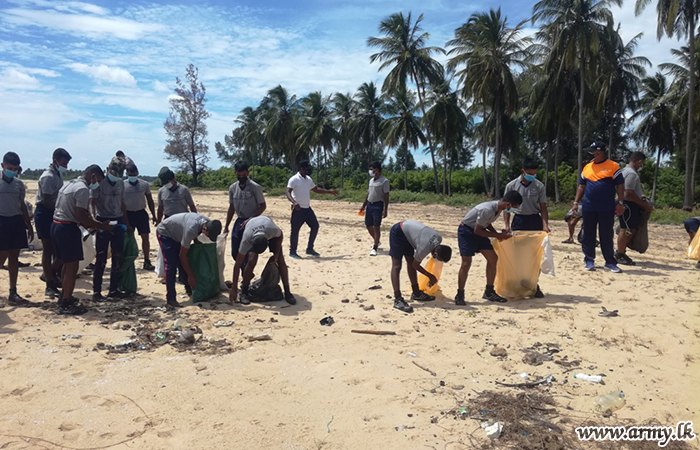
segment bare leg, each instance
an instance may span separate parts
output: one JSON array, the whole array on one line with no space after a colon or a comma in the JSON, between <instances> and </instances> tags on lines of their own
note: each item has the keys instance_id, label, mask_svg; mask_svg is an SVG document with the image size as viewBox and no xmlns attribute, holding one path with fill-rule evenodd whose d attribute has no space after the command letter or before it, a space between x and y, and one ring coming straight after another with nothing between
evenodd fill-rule
<instances>
[{"instance_id":1,"label":"bare leg","mask_svg":"<svg viewBox=\"0 0 700 450\"><path fill-rule=\"evenodd\" d=\"M375 236L375 227L373 226L366 226L367 229L370 235L376 244L377 240L377 239Z\"/></svg>"},{"instance_id":2,"label":"bare leg","mask_svg":"<svg viewBox=\"0 0 700 450\"><path fill-rule=\"evenodd\" d=\"M693 242L692 241L694 238L696 234L696 232L691 232L687 233L689 234L689 244Z\"/></svg>"},{"instance_id":3,"label":"bare leg","mask_svg":"<svg viewBox=\"0 0 700 450\"><path fill-rule=\"evenodd\" d=\"M0 267L4 266L5 262L8 258L9 254L9 251L0 251ZM11 286L10 284L10 288L11 290Z\"/></svg>"},{"instance_id":4,"label":"bare leg","mask_svg":"<svg viewBox=\"0 0 700 450\"><path fill-rule=\"evenodd\" d=\"M633 230L621 229L617 241L617 249L618 253L623 254L625 253L628 245L630 241L631 241L637 230ZM629 235L628 236L627 231L629 231Z\"/></svg>"},{"instance_id":5,"label":"bare leg","mask_svg":"<svg viewBox=\"0 0 700 450\"><path fill-rule=\"evenodd\" d=\"M53 273L54 268L52 263L53 253L52 245L50 239L41 239L43 249L42 252L42 266L43 274L45 278L47 284L52 282L53 278L54 278Z\"/></svg>"},{"instance_id":6,"label":"bare leg","mask_svg":"<svg viewBox=\"0 0 700 450\"><path fill-rule=\"evenodd\" d=\"M63 290L62 297L64 300L68 300L72 298L78 272L78 268L79 264L77 260L76 262L64 263L63 268L62 280Z\"/></svg>"},{"instance_id":7,"label":"bare leg","mask_svg":"<svg viewBox=\"0 0 700 450\"><path fill-rule=\"evenodd\" d=\"M486 285L493 285L497 271L497 265L498 257L494 250L482 250L481 252L487 260L486 273Z\"/></svg>"},{"instance_id":8,"label":"bare leg","mask_svg":"<svg viewBox=\"0 0 700 450\"><path fill-rule=\"evenodd\" d=\"M10 289L12 291L17 291L17 283L18 275L19 263L18 259L20 251L19 249L14 249L9 251L8 262Z\"/></svg>"},{"instance_id":9,"label":"bare leg","mask_svg":"<svg viewBox=\"0 0 700 450\"><path fill-rule=\"evenodd\" d=\"M402 266L402 259L392 258L391 281L393 290L396 296L400 296L400 273Z\"/></svg>"},{"instance_id":10,"label":"bare leg","mask_svg":"<svg viewBox=\"0 0 700 450\"><path fill-rule=\"evenodd\" d=\"M148 233L141 235L142 241L142 247L143 257L145 262L149 262L150 260L150 255L149 257L150 249L150 242L149 240L150 234Z\"/></svg>"},{"instance_id":11,"label":"bare leg","mask_svg":"<svg viewBox=\"0 0 700 450\"><path fill-rule=\"evenodd\" d=\"M377 226L378 227L374 227L374 236L373 234L374 240L374 247L375 249L378 248L381 236L381 227Z\"/></svg>"},{"instance_id":12,"label":"bare leg","mask_svg":"<svg viewBox=\"0 0 700 450\"><path fill-rule=\"evenodd\" d=\"M468 256L462 256L462 260L458 276L458 290L463 291L468 277L468 275L472 262L472 257Z\"/></svg>"},{"instance_id":13,"label":"bare leg","mask_svg":"<svg viewBox=\"0 0 700 450\"><path fill-rule=\"evenodd\" d=\"M241 284L246 287L249 286L253 276L253 271L257 263L258 259L258 254L254 252L248 253L248 262L244 271L243 275L243 279Z\"/></svg>"},{"instance_id":14,"label":"bare leg","mask_svg":"<svg viewBox=\"0 0 700 450\"><path fill-rule=\"evenodd\" d=\"M407 264L407 270L409 279L412 287L417 286L418 284L417 276L417 272L415 268L413 266L414 258L412 257L407 256L405 257Z\"/></svg>"},{"instance_id":15,"label":"bare leg","mask_svg":"<svg viewBox=\"0 0 700 450\"><path fill-rule=\"evenodd\" d=\"M287 266L282 252L280 252L278 259L278 264L280 275L285 291L289 291L290 289L289 279L288 266Z\"/></svg>"}]
</instances>

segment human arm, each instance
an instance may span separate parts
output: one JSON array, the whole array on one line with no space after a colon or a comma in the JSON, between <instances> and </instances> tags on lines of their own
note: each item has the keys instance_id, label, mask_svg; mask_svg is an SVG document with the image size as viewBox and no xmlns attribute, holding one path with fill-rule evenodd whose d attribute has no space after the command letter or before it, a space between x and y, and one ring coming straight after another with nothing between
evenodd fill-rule
<instances>
[{"instance_id":1,"label":"human arm","mask_svg":"<svg viewBox=\"0 0 700 450\"><path fill-rule=\"evenodd\" d=\"M477 223L474 229L474 234L484 237L491 238L491 237L496 238L500 240L504 240L510 238L510 234L506 232L498 232L494 229L492 225L484 227Z\"/></svg>"},{"instance_id":2,"label":"human arm","mask_svg":"<svg viewBox=\"0 0 700 450\"><path fill-rule=\"evenodd\" d=\"M238 294L238 282L241 269L245 260L245 254L238 253L236 259L233 271L233 275L232 286L229 292L229 299L231 303L235 302L237 298Z\"/></svg>"},{"instance_id":3,"label":"human arm","mask_svg":"<svg viewBox=\"0 0 700 450\"><path fill-rule=\"evenodd\" d=\"M153 223L156 224L158 223L156 213L154 202L152 196L152 195L149 190L146 194L146 198L149 209L151 213Z\"/></svg>"},{"instance_id":4,"label":"human arm","mask_svg":"<svg viewBox=\"0 0 700 450\"><path fill-rule=\"evenodd\" d=\"M188 257L189 248L182 246L181 247L179 255L182 267L187 275L188 281L189 286L194 289L197 285L195 277L190 267Z\"/></svg>"},{"instance_id":5,"label":"human arm","mask_svg":"<svg viewBox=\"0 0 700 450\"><path fill-rule=\"evenodd\" d=\"M572 208L573 213L578 211L579 203L583 196L585 191L585 184L579 184L578 186Z\"/></svg>"},{"instance_id":6,"label":"human arm","mask_svg":"<svg viewBox=\"0 0 700 450\"><path fill-rule=\"evenodd\" d=\"M384 193L384 205L383 218L386 218L388 214L389 196L389 192L385 192L387 193Z\"/></svg>"},{"instance_id":7,"label":"human arm","mask_svg":"<svg viewBox=\"0 0 700 450\"><path fill-rule=\"evenodd\" d=\"M114 227L106 223L101 222L94 220L92 216L89 213L87 209L78 206L76 209L76 215L80 224L87 229L98 229L106 231L112 231Z\"/></svg>"},{"instance_id":8,"label":"human arm","mask_svg":"<svg viewBox=\"0 0 700 450\"><path fill-rule=\"evenodd\" d=\"M419 260L414 258L412 264L413 268L418 272L422 274L428 278L429 280L429 285L433 286L436 282L437 284L437 279L434 275L423 268L420 261Z\"/></svg>"},{"instance_id":9,"label":"human arm","mask_svg":"<svg viewBox=\"0 0 700 450\"><path fill-rule=\"evenodd\" d=\"M646 211L651 211L654 209L653 206L637 195L633 189L624 189L624 196L625 200L635 203L642 207Z\"/></svg>"},{"instance_id":10,"label":"human arm","mask_svg":"<svg viewBox=\"0 0 700 450\"><path fill-rule=\"evenodd\" d=\"M162 221L164 213L164 205L161 192L160 189L157 194L157 218L156 225L160 223Z\"/></svg>"},{"instance_id":11,"label":"human arm","mask_svg":"<svg viewBox=\"0 0 700 450\"><path fill-rule=\"evenodd\" d=\"M364 211L368 203L368 195L370 194L366 194L365 200L364 201L362 205L361 204L360 212Z\"/></svg>"},{"instance_id":12,"label":"human arm","mask_svg":"<svg viewBox=\"0 0 700 450\"><path fill-rule=\"evenodd\" d=\"M300 207L296 201L294 199L292 195L293 188L289 187L288 186L286 194L287 198L290 202L292 205L293 209L298 210L300 209Z\"/></svg>"},{"instance_id":13,"label":"human arm","mask_svg":"<svg viewBox=\"0 0 700 450\"><path fill-rule=\"evenodd\" d=\"M226 221L223 233L228 233L229 231L230 224L234 215L235 211L235 206L231 203L230 202L229 207L227 213Z\"/></svg>"},{"instance_id":14,"label":"human arm","mask_svg":"<svg viewBox=\"0 0 700 450\"><path fill-rule=\"evenodd\" d=\"M336 190L327 190L316 186L310 190L318 194L323 194L338 195L338 191Z\"/></svg>"},{"instance_id":15,"label":"human arm","mask_svg":"<svg viewBox=\"0 0 700 450\"><path fill-rule=\"evenodd\" d=\"M247 219L241 224L241 228L244 228L247 223L251 218L260 216L266 209L266 203L264 202L261 204L259 204L257 209L253 214L252 216Z\"/></svg>"},{"instance_id":16,"label":"human arm","mask_svg":"<svg viewBox=\"0 0 700 450\"><path fill-rule=\"evenodd\" d=\"M283 234L280 230L280 235L276 242L276 245L273 253L275 259L274 259L276 263L279 263L279 258L281 257L283 249L282 248L283 238Z\"/></svg>"},{"instance_id":17,"label":"human arm","mask_svg":"<svg viewBox=\"0 0 700 450\"><path fill-rule=\"evenodd\" d=\"M505 225L505 230L506 232L510 232L511 230L511 214L507 212L504 212L503 217Z\"/></svg>"},{"instance_id":18,"label":"human arm","mask_svg":"<svg viewBox=\"0 0 700 450\"><path fill-rule=\"evenodd\" d=\"M44 194L42 196L42 202L43 206L49 209L55 209L55 199L53 196Z\"/></svg>"},{"instance_id":19,"label":"human arm","mask_svg":"<svg viewBox=\"0 0 700 450\"><path fill-rule=\"evenodd\" d=\"M191 193L189 189L185 188L186 190L185 195L185 199L190 211L196 213L197 209L192 197Z\"/></svg>"},{"instance_id":20,"label":"human arm","mask_svg":"<svg viewBox=\"0 0 700 450\"><path fill-rule=\"evenodd\" d=\"M548 233L551 233L551 229L549 227L548 223L549 217L547 205L546 203L540 203L540 209L542 218L543 230Z\"/></svg>"},{"instance_id":21,"label":"human arm","mask_svg":"<svg viewBox=\"0 0 700 450\"><path fill-rule=\"evenodd\" d=\"M126 231L130 232L134 231L129 222L128 217L126 206L123 200L122 199L121 205L122 215L122 219L126 227Z\"/></svg>"},{"instance_id":22,"label":"human arm","mask_svg":"<svg viewBox=\"0 0 700 450\"><path fill-rule=\"evenodd\" d=\"M21 209L25 224L28 234L28 238L29 242L33 241L34 237L34 232L28 210L26 204L24 200L24 194L21 197Z\"/></svg>"},{"instance_id":23,"label":"human arm","mask_svg":"<svg viewBox=\"0 0 700 450\"><path fill-rule=\"evenodd\" d=\"M623 214L624 212L624 205L622 204L624 197L624 184L622 183L616 185L617 197L617 203L615 208L615 212L618 216Z\"/></svg>"}]
</instances>

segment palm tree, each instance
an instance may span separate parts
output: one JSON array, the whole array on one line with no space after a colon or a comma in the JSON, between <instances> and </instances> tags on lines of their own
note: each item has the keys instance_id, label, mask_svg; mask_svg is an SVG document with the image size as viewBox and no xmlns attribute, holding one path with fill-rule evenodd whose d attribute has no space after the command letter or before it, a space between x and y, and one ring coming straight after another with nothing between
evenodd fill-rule
<instances>
[{"instance_id":1,"label":"palm tree","mask_svg":"<svg viewBox=\"0 0 700 450\"><path fill-rule=\"evenodd\" d=\"M646 57L634 56L634 51L643 33L636 34L628 43L624 44L619 33L619 25L615 30L610 22L607 28L607 38L605 44L606 50L604 54L600 77L600 87L598 99L598 110L606 108L608 113L609 137L608 151L610 155L614 154L614 146L615 125L620 122L620 118L627 109L634 110L638 94L638 89L640 81L646 74L645 66L651 67L651 63Z\"/></svg>"},{"instance_id":2,"label":"palm tree","mask_svg":"<svg viewBox=\"0 0 700 450\"><path fill-rule=\"evenodd\" d=\"M303 108L301 116L298 121L297 132L299 136L299 145L316 150L319 163L319 168L325 168L324 175L324 185L327 185L327 170L325 163L332 152L334 143L338 138L338 133L334 127L330 109L330 96L323 97L319 91L311 93L300 101ZM325 164L321 164L321 156Z\"/></svg>"},{"instance_id":3,"label":"palm tree","mask_svg":"<svg viewBox=\"0 0 700 450\"><path fill-rule=\"evenodd\" d=\"M674 145L673 132L674 112L669 96L669 89L666 78L661 72L657 72L653 77L647 77L642 80L641 85L642 96L639 100L637 110L630 120L642 119L632 135L650 149L656 150L656 160L651 200L655 201L658 173L661 158L663 154L669 154L672 150Z\"/></svg>"},{"instance_id":4,"label":"palm tree","mask_svg":"<svg viewBox=\"0 0 700 450\"><path fill-rule=\"evenodd\" d=\"M551 69L560 71L567 70L572 71L578 66L579 77L578 124L578 157L577 172L581 173L583 160L583 119L584 115L586 83L598 71L600 42L604 39L605 29L605 24L612 21L612 14L608 7L614 5L621 6L622 0L540 0L533 8L533 22L543 22L543 32L553 38L551 57L559 61L558 66Z\"/></svg>"},{"instance_id":5,"label":"palm tree","mask_svg":"<svg viewBox=\"0 0 700 450\"><path fill-rule=\"evenodd\" d=\"M297 106L297 102L295 94L290 96L286 90L280 85L268 91L263 103L267 106L268 110L267 121L265 130L272 148L273 170L273 182L275 187L277 187L276 173L276 162L278 157L286 154L290 159L288 160L298 163L297 158L295 134L295 110Z\"/></svg>"},{"instance_id":6,"label":"palm tree","mask_svg":"<svg viewBox=\"0 0 700 450\"><path fill-rule=\"evenodd\" d=\"M262 136L263 127L257 110L251 107L245 107L239 116L233 121L240 125L234 132L234 136L237 136L239 142L247 154L251 165L253 166L253 172L251 178L254 178L254 167L256 162L260 163L263 159L262 154L262 145L263 141Z\"/></svg>"},{"instance_id":7,"label":"palm tree","mask_svg":"<svg viewBox=\"0 0 700 450\"><path fill-rule=\"evenodd\" d=\"M409 78L416 86L420 107L424 117L425 109L424 100L426 88L426 82L431 83L439 79L443 67L431 56L436 53L445 53L440 47L427 47L426 42L430 35L422 30L420 24L423 19L422 13L413 24L411 12L406 17L401 13L395 13L381 21L379 28L384 37L368 37L367 46L382 49L369 57L371 62L380 61L379 71L392 67L383 84L384 93L407 90L407 82ZM428 131L427 137L433 168L436 193L440 192L439 187L434 148L431 135Z\"/></svg>"},{"instance_id":8,"label":"palm tree","mask_svg":"<svg viewBox=\"0 0 700 450\"><path fill-rule=\"evenodd\" d=\"M421 128L420 122L420 118L415 116L417 106L415 103L415 95L410 91L396 91L388 100L385 107L386 118L381 125L381 139L388 147L397 149L397 155L401 152L403 164L404 178L404 189L408 189L408 158L409 148L415 148L426 143L426 137Z\"/></svg>"},{"instance_id":9,"label":"palm tree","mask_svg":"<svg viewBox=\"0 0 700 450\"><path fill-rule=\"evenodd\" d=\"M333 102L332 109L335 122L335 126L338 133L338 137L337 142L340 160L341 182L341 189L344 189L344 167L346 158L349 152L355 143L354 123L357 109L356 104L351 94L336 93L333 98Z\"/></svg>"},{"instance_id":10,"label":"palm tree","mask_svg":"<svg viewBox=\"0 0 700 450\"><path fill-rule=\"evenodd\" d=\"M656 9L658 14L657 21L657 37L659 41L664 33L669 37L675 36L679 38L687 36L688 42L687 48L695 48L696 40L695 36L697 19L700 8L699 0L658 0ZM686 162L684 208L689 211L693 209L694 198L693 184L694 178L691 168L694 167L693 161L694 143L694 123L696 74L694 70L690 70L689 86L693 87L688 91L688 103L686 135ZM638 16L652 0L636 0L635 12ZM695 68L695 52L689 52L687 68Z\"/></svg>"},{"instance_id":11,"label":"palm tree","mask_svg":"<svg viewBox=\"0 0 700 450\"><path fill-rule=\"evenodd\" d=\"M355 131L361 146L366 153L366 161L368 165L374 160L375 154L375 146L379 143L379 139L381 131L380 126L382 119L381 112L383 108L383 103L379 95L376 85L372 82L362 84L355 95L357 104L357 118L355 121Z\"/></svg>"},{"instance_id":12,"label":"palm tree","mask_svg":"<svg viewBox=\"0 0 700 450\"><path fill-rule=\"evenodd\" d=\"M494 183L493 192L497 198L500 194L500 167L503 139L502 118L504 114L512 114L517 109L518 95L512 68L525 69L529 53L526 49L532 40L520 37L525 21L521 22L514 28L507 27L507 18L501 16L500 7L496 12L492 9L487 13L474 13L465 24L455 30L455 38L447 42L447 46L452 47L447 54L452 56L448 63L448 71L464 66L456 73L463 97L483 105L491 104L491 114L495 119Z\"/></svg>"}]
</instances>

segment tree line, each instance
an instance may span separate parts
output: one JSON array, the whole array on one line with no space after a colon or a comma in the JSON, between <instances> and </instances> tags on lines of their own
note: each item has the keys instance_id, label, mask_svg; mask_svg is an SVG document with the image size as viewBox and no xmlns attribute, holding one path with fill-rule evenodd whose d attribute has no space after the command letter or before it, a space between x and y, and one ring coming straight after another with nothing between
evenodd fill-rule
<instances>
[{"instance_id":1,"label":"tree line","mask_svg":"<svg viewBox=\"0 0 700 450\"><path fill-rule=\"evenodd\" d=\"M695 103L699 65L695 56L700 47L695 35L697 9L692 1L658 0L658 39L665 35L687 38L688 45L672 50L673 63L660 64L660 72L648 75L649 59L635 53L641 33L624 43L610 8L621 0L542 0L534 5L532 18L512 25L499 9L472 14L443 47L428 46L429 34L422 28L422 15L395 13L380 22L378 36L367 38L367 45L376 51L368 58L388 72L381 86L366 81L355 92L322 94L319 90L300 97L279 85L269 90L257 105L245 107L235 121L235 129L214 145L219 158L227 163L242 159L256 166L272 165L273 185L279 184L274 167L293 167L304 159L312 159L321 172L319 182L327 182L329 171L340 170L340 187L344 187L345 177L364 169L374 160L385 161L389 149L395 150L387 165L403 172L403 188L409 188L408 173L416 166L413 152L422 151L429 156L435 193L452 194L452 174L472 164L476 152L480 153L484 192L498 198L507 180L501 168L534 156L543 162L545 184L553 176L553 198L562 201L561 166L575 167L579 174L585 161L583 149L592 140L605 140L611 158L622 160L633 149L644 149L654 161L652 199L657 195L659 168L663 159L684 178L683 208L691 210L696 199L697 161L695 122L700 111ZM185 81L178 80L165 128L169 138L165 152L182 164L196 186L208 160L206 91L193 65L188 66ZM524 36L523 30L528 21L540 27L534 36ZM636 9L639 14L650 0L637 0ZM443 65L436 59L442 55L447 63Z\"/></svg>"}]
</instances>

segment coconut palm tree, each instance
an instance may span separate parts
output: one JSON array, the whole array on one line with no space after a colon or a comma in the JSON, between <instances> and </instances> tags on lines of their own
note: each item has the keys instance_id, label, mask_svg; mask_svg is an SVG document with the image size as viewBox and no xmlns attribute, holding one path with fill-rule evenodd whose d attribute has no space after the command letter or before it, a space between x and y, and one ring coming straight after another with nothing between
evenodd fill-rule
<instances>
[{"instance_id":1,"label":"coconut palm tree","mask_svg":"<svg viewBox=\"0 0 700 450\"><path fill-rule=\"evenodd\" d=\"M324 185L327 185L327 168L325 163L332 152L334 144L338 138L338 133L334 126L330 108L330 96L323 96L319 91L310 93L307 97L301 99L302 111L298 121L297 130L299 145L311 149L315 149L319 163L319 168L324 168ZM323 164L320 162L323 156Z\"/></svg>"},{"instance_id":2,"label":"coconut palm tree","mask_svg":"<svg viewBox=\"0 0 700 450\"><path fill-rule=\"evenodd\" d=\"M599 64L601 42L604 38L606 24L612 21L611 5L621 6L622 0L541 0L533 6L533 23L543 23L542 32L552 37L552 46L551 57L558 61L557 67L550 64L551 69L560 71L567 70L572 72L577 68L579 73L578 102L578 157L577 172L581 173L583 162L583 124L584 110L586 106L586 84L596 75Z\"/></svg>"},{"instance_id":3,"label":"coconut palm tree","mask_svg":"<svg viewBox=\"0 0 700 450\"><path fill-rule=\"evenodd\" d=\"M427 139L421 128L420 122L420 118L415 115L418 108L415 101L415 94L407 90L394 92L387 100L384 111L387 118L381 123L381 139L388 147L397 149L397 160L401 159L403 162L404 180L404 189L408 189L408 155L411 148L416 149L417 147L426 143ZM398 158L399 154L402 158Z\"/></svg>"},{"instance_id":4,"label":"coconut palm tree","mask_svg":"<svg viewBox=\"0 0 700 450\"><path fill-rule=\"evenodd\" d=\"M519 23L513 28L508 26L506 17L502 17L500 9L496 10L491 9L488 13L474 13L465 24L455 30L455 38L446 43L451 49L447 52L451 57L448 63L448 70L459 69L456 73L463 97L483 105L490 105L495 125L494 177L493 192L497 198L500 194L500 165L503 147L502 118L505 114L511 114L515 112L518 102L518 96L513 69L526 69L529 56L527 48L531 41L528 37L520 37L525 21Z\"/></svg>"},{"instance_id":5,"label":"coconut palm tree","mask_svg":"<svg viewBox=\"0 0 700 450\"><path fill-rule=\"evenodd\" d=\"M332 111L334 119L335 126L338 133L337 143L340 160L341 184L341 189L344 189L344 171L345 161L349 152L356 145L355 133L353 132L357 107L351 93L344 94L340 93L336 93L333 97Z\"/></svg>"},{"instance_id":6,"label":"coconut palm tree","mask_svg":"<svg viewBox=\"0 0 700 450\"><path fill-rule=\"evenodd\" d=\"M373 82L362 84L355 96L357 104L357 117L355 121L355 132L362 148L365 152L365 159L368 165L375 159L375 149L378 144L381 131L380 126L382 119L381 112L383 108L383 103L376 86Z\"/></svg>"},{"instance_id":7,"label":"coconut palm tree","mask_svg":"<svg viewBox=\"0 0 700 450\"><path fill-rule=\"evenodd\" d=\"M422 113L425 117L425 109L424 100L426 89L426 84L438 80L443 67L431 56L437 53L445 53L440 47L427 47L426 43L430 35L423 31L420 25L423 19L422 13L414 23L410 11L406 17L401 13L395 13L381 21L379 28L384 37L368 37L367 46L380 49L380 51L370 56L370 62L381 61L379 71L392 67L383 84L383 91L387 93L395 91L406 91L408 79L415 84ZM435 187L437 194L439 189L434 146L429 131L427 137L433 168Z\"/></svg>"},{"instance_id":8,"label":"coconut palm tree","mask_svg":"<svg viewBox=\"0 0 700 450\"><path fill-rule=\"evenodd\" d=\"M658 15L657 19L657 37L658 41L665 33L668 37L687 38L687 48L695 48L696 39L695 35L697 19L700 12L700 0L657 0L656 10ZM694 145L695 101L695 89L689 89L688 96L688 102L686 136L686 162L684 208L689 211L693 209L694 197L693 184L694 180L692 168L694 167L693 155L696 151ZM635 12L638 16L652 0L636 0ZM695 67L695 52L689 52L688 63L685 67ZM691 70L689 76L689 86L696 86L696 71Z\"/></svg>"},{"instance_id":9,"label":"coconut palm tree","mask_svg":"<svg viewBox=\"0 0 700 450\"><path fill-rule=\"evenodd\" d=\"M295 95L290 95L280 84L269 91L263 101L268 111L265 130L272 148L273 170L273 182L275 187L277 187L276 170L275 170L278 157L285 155L292 161L296 163L299 155L296 150L295 128L297 100Z\"/></svg>"},{"instance_id":10,"label":"coconut palm tree","mask_svg":"<svg viewBox=\"0 0 700 450\"><path fill-rule=\"evenodd\" d=\"M658 173L661 157L665 154L670 154L674 146L673 129L674 115L673 106L669 97L669 88L666 78L661 72L657 72L653 77L645 77L641 82L641 96L638 102L636 111L630 120L634 121L641 119L632 136L648 148L656 151L656 159L651 201L655 201Z\"/></svg>"}]
</instances>

